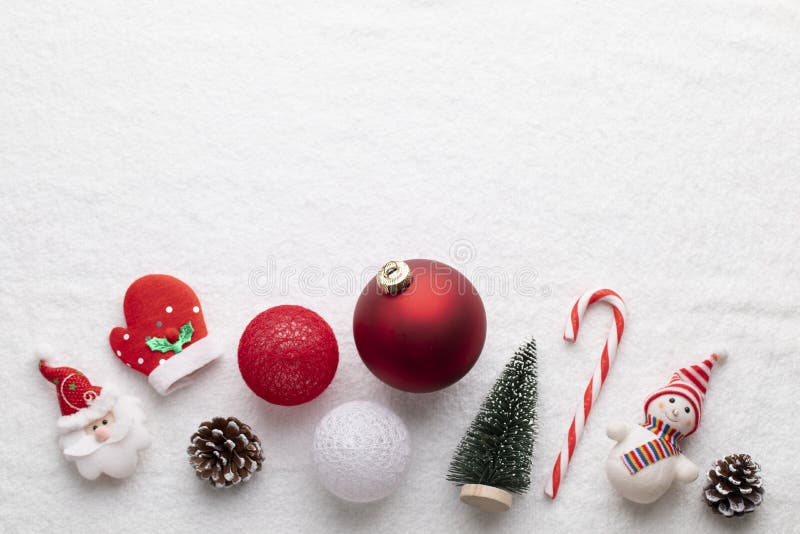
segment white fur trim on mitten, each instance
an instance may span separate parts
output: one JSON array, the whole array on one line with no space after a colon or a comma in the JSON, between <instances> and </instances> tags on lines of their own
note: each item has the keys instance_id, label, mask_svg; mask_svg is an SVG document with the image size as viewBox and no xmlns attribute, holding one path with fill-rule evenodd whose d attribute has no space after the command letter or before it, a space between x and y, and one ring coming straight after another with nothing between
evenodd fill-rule
<instances>
[{"instance_id":1,"label":"white fur trim on mitten","mask_svg":"<svg viewBox=\"0 0 800 534\"><path fill-rule=\"evenodd\" d=\"M149 374L148 381L155 390L162 395L168 395L181 388L191 384L191 375L207 365L222 355L222 351L217 344L215 339L210 336L206 336L197 342L190 345L179 353L166 360Z\"/></svg>"}]
</instances>

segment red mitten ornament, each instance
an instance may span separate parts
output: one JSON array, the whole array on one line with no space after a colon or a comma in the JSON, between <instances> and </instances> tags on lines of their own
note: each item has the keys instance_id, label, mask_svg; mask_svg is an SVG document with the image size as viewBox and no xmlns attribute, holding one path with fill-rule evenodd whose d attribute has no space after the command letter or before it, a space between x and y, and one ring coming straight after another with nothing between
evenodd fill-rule
<instances>
[{"instance_id":1,"label":"red mitten ornament","mask_svg":"<svg viewBox=\"0 0 800 534\"><path fill-rule=\"evenodd\" d=\"M363 291L356 305L353 321L353 330L356 347L365 365L382 381L395 388L410 392L431 392L451 385L466 375L478 359L484 344L487 325L485 311L481 298L469 280L454 268L433 260L416 259L406 261L391 261L384 265Z\"/></svg>"},{"instance_id":2,"label":"red mitten ornament","mask_svg":"<svg viewBox=\"0 0 800 534\"><path fill-rule=\"evenodd\" d=\"M104 474L114 478L127 478L135 472L138 462L138 452L150 446L150 437L143 425L145 418L138 399L128 396L121 396L111 389L93 385L86 376L74 368L54 365L40 358L38 366L43 377L54 386L62 414L57 423L60 435L59 444L63 454L70 461L75 463L80 474L86 479L93 480Z\"/></svg>"},{"instance_id":3,"label":"red mitten ornament","mask_svg":"<svg viewBox=\"0 0 800 534\"><path fill-rule=\"evenodd\" d=\"M148 376L148 381L154 389L164 396L191 383L190 375L220 356L221 351L208 334L199 300L194 292L187 284L172 276L160 274L151 274L137 279L127 290L124 301L124 313L128 328L116 327L110 333L110 344L117 357L129 367Z\"/></svg>"},{"instance_id":4,"label":"red mitten ornament","mask_svg":"<svg viewBox=\"0 0 800 534\"><path fill-rule=\"evenodd\" d=\"M318 314L304 307L293 305L282 305L266 310L258 315L248 324L241 337L238 350L239 369L245 382L255 394L270 403L285 406L299 405L315 398L326 389L334 377L338 364L338 345L331 327Z\"/></svg>"}]
</instances>

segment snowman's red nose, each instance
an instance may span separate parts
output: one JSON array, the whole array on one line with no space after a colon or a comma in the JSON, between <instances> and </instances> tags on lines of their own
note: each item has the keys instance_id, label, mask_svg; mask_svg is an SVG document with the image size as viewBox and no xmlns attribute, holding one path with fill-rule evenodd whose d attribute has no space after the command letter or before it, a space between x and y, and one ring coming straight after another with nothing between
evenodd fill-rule
<instances>
[{"instance_id":1,"label":"snowman's red nose","mask_svg":"<svg viewBox=\"0 0 800 534\"><path fill-rule=\"evenodd\" d=\"M177 341L179 337L179 332L177 328L173 327L167 327L165 330L165 335L166 339L172 343L173 343Z\"/></svg>"}]
</instances>

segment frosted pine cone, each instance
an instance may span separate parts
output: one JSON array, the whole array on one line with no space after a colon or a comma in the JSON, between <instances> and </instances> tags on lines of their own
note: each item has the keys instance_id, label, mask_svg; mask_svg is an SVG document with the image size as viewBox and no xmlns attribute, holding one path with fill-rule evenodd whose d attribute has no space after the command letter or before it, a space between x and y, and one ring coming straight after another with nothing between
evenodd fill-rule
<instances>
[{"instance_id":1,"label":"frosted pine cone","mask_svg":"<svg viewBox=\"0 0 800 534\"><path fill-rule=\"evenodd\" d=\"M234 417L225 418L217 417L211 421L202 423L196 432L191 437L191 444L187 449L191 465L195 468L198 478L209 481L211 485L218 488L229 487L248 480L255 471L261 470L263 459L261 444L259 438L253 434L249 426Z\"/></svg>"},{"instance_id":2,"label":"frosted pine cone","mask_svg":"<svg viewBox=\"0 0 800 534\"><path fill-rule=\"evenodd\" d=\"M704 495L707 502L715 513L719 513L727 517L740 516L753 511L762 503L764 491L760 474L760 467L748 454L732 454L715 462L712 469L708 472L707 477L710 482L704 489Z\"/></svg>"}]
</instances>

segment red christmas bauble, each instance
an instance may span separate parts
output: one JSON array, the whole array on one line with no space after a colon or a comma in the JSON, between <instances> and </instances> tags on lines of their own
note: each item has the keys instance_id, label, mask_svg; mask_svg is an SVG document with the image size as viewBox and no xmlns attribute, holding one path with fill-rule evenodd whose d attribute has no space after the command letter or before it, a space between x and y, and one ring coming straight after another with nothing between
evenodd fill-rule
<instances>
[{"instance_id":1,"label":"red christmas bauble","mask_svg":"<svg viewBox=\"0 0 800 534\"><path fill-rule=\"evenodd\" d=\"M338 363L338 345L334 334L327 322L314 312L304 307L293 305L281 305L264 311L251 320L242 334L238 349L238 361L240 372L245 382L256 395L273 404L289 406L305 403L315 398L325 390L334 377Z\"/></svg>"},{"instance_id":2,"label":"red christmas bauble","mask_svg":"<svg viewBox=\"0 0 800 534\"><path fill-rule=\"evenodd\" d=\"M486 332L486 316L482 300L471 283L456 269L434 260L417 259L404 262L388 262L368 284L358 301L354 312L353 329L356 347L363 361L373 374L392 387L410 392L431 392L451 385L466 375L478 359L484 344Z\"/></svg>"}]
</instances>

